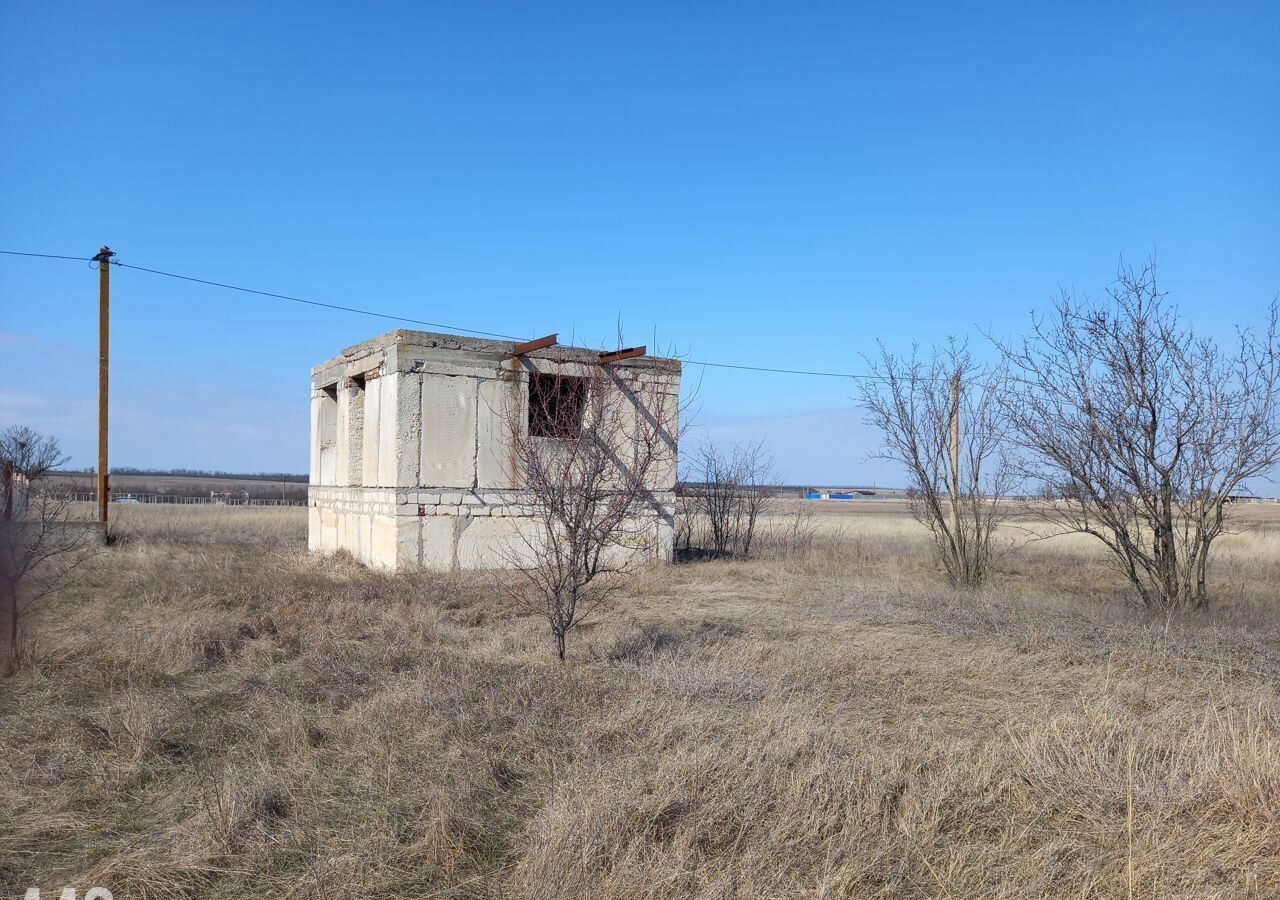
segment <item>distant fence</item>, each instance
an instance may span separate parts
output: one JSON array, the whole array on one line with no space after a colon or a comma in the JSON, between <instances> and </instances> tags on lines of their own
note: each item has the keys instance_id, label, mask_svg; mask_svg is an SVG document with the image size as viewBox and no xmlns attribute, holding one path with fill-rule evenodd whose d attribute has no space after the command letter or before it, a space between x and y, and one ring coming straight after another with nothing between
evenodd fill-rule
<instances>
[{"instance_id":1,"label":"distant fence","mask_svg":"<svg viewBox=\"0 0 1280 900\"><path fill-rule=\"evenodd\" d=\"M306 507L307 500L224 498L196 497L171 495L119 492L109 492L109 501L115 503L157 505L201 505L224 506L269 507ZM96 492L73 493L57 495L62 499L77 502L96 502L97 498Z\"/></svg>"}]
</instances>

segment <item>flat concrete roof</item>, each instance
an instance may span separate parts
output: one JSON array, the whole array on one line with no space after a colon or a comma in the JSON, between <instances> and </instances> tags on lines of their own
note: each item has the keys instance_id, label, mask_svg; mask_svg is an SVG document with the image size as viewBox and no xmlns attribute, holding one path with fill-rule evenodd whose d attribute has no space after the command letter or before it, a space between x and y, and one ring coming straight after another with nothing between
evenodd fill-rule
<instances>
[{"instance_id":1,"label":"flat concrete roof","mask_svg":"<svg viewBox=\"0 0 1280 900\"><path fill-rule=\"evenodd\" d=\"M312 368L313 375L349 360L372 354L395 347L440 349L482 354L499 357L511 356L517 342L404 329L395 329L346 348L338 355ZM531 358L580 363L596 363L602 351L558 345L526 354ZM611 363L616 366L654 368L678 374L682 368L679 359L646 355Z\"/></svg>"}]
</instances>

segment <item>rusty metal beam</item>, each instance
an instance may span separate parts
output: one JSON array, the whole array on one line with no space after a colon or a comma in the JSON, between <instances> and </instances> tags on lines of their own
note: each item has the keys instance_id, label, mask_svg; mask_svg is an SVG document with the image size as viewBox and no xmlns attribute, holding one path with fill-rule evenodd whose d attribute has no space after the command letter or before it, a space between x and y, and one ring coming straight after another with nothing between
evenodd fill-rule
<instances>
[{"instance_id":1,"label":"rusty metal beam","mask_svg":"<svg viewBox=\"0 0 1280 900\"><path fill-rule=\"evenodd\" d=\"M630 348L620 349L616 351L600 353L599 361L603 365L627 359L644 356L648 347L644 346Z\"/></svg>"},{"instance_id":2,"label":"rusty metal beam","mask_svg":"<svg viewBox=\"0 0 1280 900\"><path fill-rule=\"evenodd\" d=\"M530 341L515 344L512 351L513 356L521 356L534 351L554 346L557 342L558 334L552 334Z\"/></svg>"}]
</instances>

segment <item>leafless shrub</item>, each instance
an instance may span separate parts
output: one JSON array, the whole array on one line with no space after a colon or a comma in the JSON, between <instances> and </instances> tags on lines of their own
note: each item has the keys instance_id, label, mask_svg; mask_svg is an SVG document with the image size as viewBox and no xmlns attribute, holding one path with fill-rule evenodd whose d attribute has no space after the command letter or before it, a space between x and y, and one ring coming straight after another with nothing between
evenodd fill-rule
<instances>
[{"instance_id":1,"label":"leafless shrub","mask_svg":"<svg viewBox=\"0 0 1280 900\"><path fill-rule=\"evenodd\" d=\"M654 525L654 513L669 519L670 513L653 493L654 482L673 479L678 440L679 401L668 386L640 367L571 365L563 360L532 373L527 408L513 402L505 417L516 464L536 527L520 534L508 551L508 562L518 578L501 582L522 608L547 618L556 657L565 659L567 636L621 588L627 575L658 554L659 529Z\"/></svg>"},{"instance_id":2,"label":"leafless shrub","mask_svg":"<svg viewBox=\"0 0 1280 900\"><path fill-rule=\"evenodd\" d=\"M699 534L699 509L698 496L685 485L679 483L676 488L674 526L674 547L677 554L690 551L694 544L695 536Z\"/></svg>"},{"instance_id":3,"label":"leafless shrub","mask_svg":"<svg viewBox=\"0 0 1280 900\"><path fill-rule=\"evenodd\" d=\"M1253 478L1263 475L1280 461L1280 336L1277 332L1278 307L1273 303L1261 333L1241 329L1230 347L1194 333L1158 289L1155 264L1136 269L1122 267L1109 291L1110 303L1096 304L1064 291L1048 316L1035 319L1031 336L1001 348L1022 388L1005 396L1004 407L1026 456L1024 473L1049 485L1055 497L1046 512L1056 531L1089 534L1101 541L1143 605L1166 613L1208 604L1208 574L1214 543L1227 529L1229 502Z\"/></svg>"},{"instance_id":4,"label":"leafless shrub","mask_svg":"<svg viewBox=\"0 0 1280 900\"><path fill-rule=\"evenodd\" d=\"M861 382L861 400L872 424L880 430L885 442L879 457L903 464L909 477L910 505L914 517L930 531L949 578L955 584L972 588L982 583L989 571L995 531L1010 512L1006 499L1013 482L1013 471L1004 454L1005 423L991 382L1000 380L1001 373L986 371L974 361L965 345L953 339L923 360L916 347L909 357L896 357L882 346L879 358L868 361L874 377ZM952 457L953 442L958 452Z\"/></svg>"},{"instance_id":5,"label":"leafless shrub","mask_svg":"<svg viewBox=\"0 0 1280 900\"><path fill-rule=\"evenodd\" d=\"M773 543L786 558L806 558L812 550L819 527L816 517L810 507L801 505L789 510L775 520Z\"/></svg>"},{"instance_id":6,"label":"leafless shrub","mask_svg":"<svg viewBox=\"0 0 1280 900\"><path fill-rule=\"evenodd\" d=\"M769 509L776 496L776 484L780 480L775 462L762 441L752 444L735 444L726 448L707 440L697 449L690 464L690 478L684 489L690 500L690 512L696 511L706 528L712 554L716 556L735 555L749 558L761 518Z\"/></svg>"},{"instance_id":7,"label":"leafless shrub","mask_svg":"<svg viewBox=\"0 0 1280 900\"><path fill-rule=\"evenodd\" d=\"M90 533L84 523L70 521L71 502L54 493L42 477L52 468L66 461L59 449L57 440L24 427L10 427L0 434L0 461L6 474L4 505L0 513L0 618L4 635L0 674L11 674L20 666L20 634L22 617L38 602L71 582L90 545ZM14 491L17 484L23 488L21 502L15 502Z\"/></svg>"}]
</instances>

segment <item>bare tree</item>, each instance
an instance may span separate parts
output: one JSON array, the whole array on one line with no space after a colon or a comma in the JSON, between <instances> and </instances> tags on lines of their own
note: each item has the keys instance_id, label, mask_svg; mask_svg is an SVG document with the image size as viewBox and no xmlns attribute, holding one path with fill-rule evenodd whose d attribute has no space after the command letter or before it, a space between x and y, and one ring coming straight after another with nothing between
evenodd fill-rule
<instances>
[{"instance_id":1,"label":"bare tree","mask_svg":"<svg viewBox=\"0 0 1280 900\"><path fill-rule=\"evenodd\" d=\"M922 359L917 347L909 357L895 357L882 346L879 358L869 360L873 378L861 382L861 401L871 423L881 431L885 444L878 457L899 463L908 471L911 514L930 531L949 578L956 585L975 588L986 578L993 552L993 536L1010 511L1007 499L1013 480L1013 470L1003 451L1005 425L997 398L1001 372L986 371L973 360L965 344L950 338L946 345Z\"/></svg>"},{"instance_id":2,"label":"bare tree","mask_svg":"<svg viewBox=\"0 0 1280 900\"><path fill-rule=\"evenodd\" d=\"M778 483L781 479L774 459L762 440L756 443L735 446L734 453L738 471L738 481L741 493L739 517L738 541L742 557L749 557L761 516L768 512L776 499Z\"/></svg>"},{"instance_id":3,"label":"bare tree","mask_svg":"<svg viewBox=\"0 0 1280 900\"><path fill-rule=\"evenodd\" d=\"M1045 512L1059 530L1093 535L1101 541L1143 605L1170 613L1180 608L1205 606L1209 600L1207 579L1214 541L1226 531L1229 500L1280 461L1280 343L1277 331L1277 307L1273 302L1262 333L1240 329L1228 347L1194 333L1160 292L1154 262L1137 269L1121 266L1106 303L1096 304L1064 291L1048 316L1035 318L1031 335L1016 344L1000 347L1025 389L1007 396L1006 408L1026 456L1025 474L1051 485L1058 499Z\"/></svg>"},{"instance_id":4,"label":"bare tree","mask_svg":"<svg viewBox=\"0 0 1280 900\"><path fill-rule=\"evenodd\" d=\"M0 432L0 459L10 463L15 474L29 482L33 482L68 462L70 458L62 453L58 440L54 437L44 435L26 426L9 426Z\"/></svg>"},{"instance_id":5,"label":"bare tree","mask_svg":"<svg viewBox=\"0 0 1280 900\"><path fill-rule=\"evenodd\" d=\"M547 618L557 658L565 659L567 637L624 585L626 575L663 552L654 514L670 528L672 511L655 492L655 486L673 487L679 435L679 401L673 385L645 367L576 364L571 361L539 361L542 370L531 371L527 407L513 402L506 417L515 459L536 527L520 536L509 549L508 560L517 577L502 583L522 607Z\"/></svg>"},{"instance_id":6,"label":"bare tree","mask_svg":"<svg viewBox=\"0 0 1280 900\"><path fill-rule=\"evenodd\" d=\"M57 440L24 427L11 427L0 433L0 465L4 466L6 477L4 509L0 516L0 625L4 637L0 662L0 675L12 674L20 665L21 619L42 599L71 583L89 548L91 532L82 524L69 521L71 501L58 495L42 476L67 461L58 448ZM15 504L13 494L18 487L23 491L23 501Z\"/></svg>"},{"instance_id":7,"label":"bare tree","mask_svg":"<svg viewBox=\"0 0 1280 900\"><path fill-rule=\"evenodd\" d=\"M729 555L736 543L739 514L739 490L737 468L732 459L712 442L705 442L697 449L692 465L693 474L690 489L695 505L705 522L712 553L717 556Z\"/></svg>"},{"instance_id":8,"label":"bare tree","mask_svg":"<svg viewBox=\"0 0 1280 900\"><path fill-rule=\"evenodd\" d=\"M749 557L760 520L776 497L779 478L774 460L762 441L752 444L735 444L726 448L707 440L697 450L692 461L690 483L686 486L695 507L705 522L713 554L720 557L734 553L744 557Z\"/></svg>"}]
</instances>

